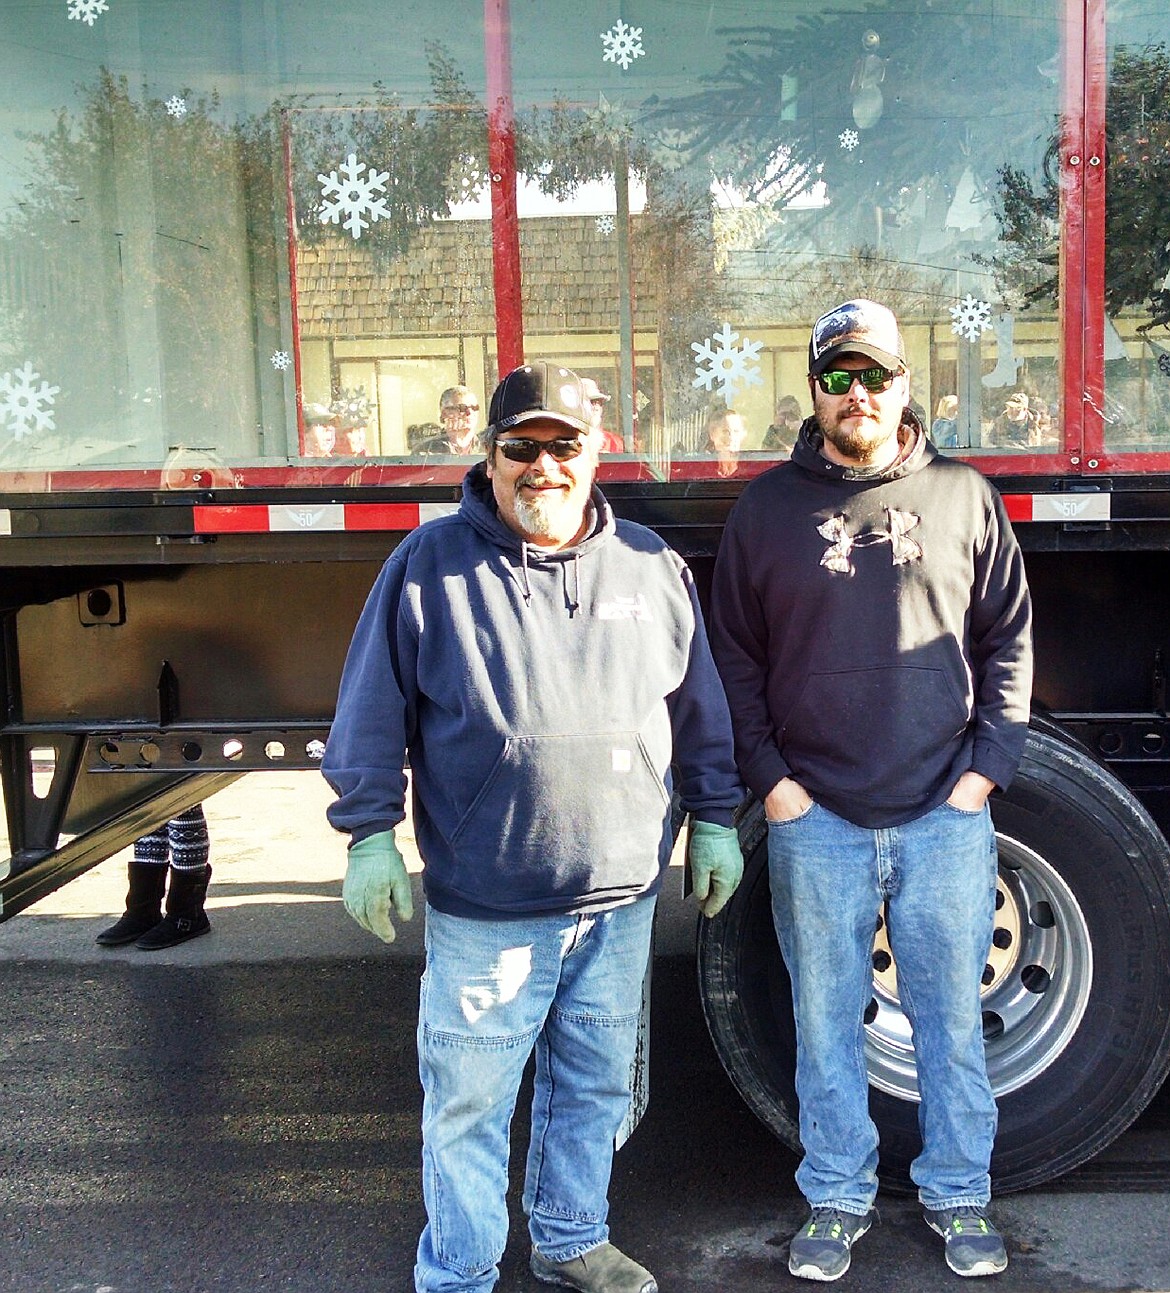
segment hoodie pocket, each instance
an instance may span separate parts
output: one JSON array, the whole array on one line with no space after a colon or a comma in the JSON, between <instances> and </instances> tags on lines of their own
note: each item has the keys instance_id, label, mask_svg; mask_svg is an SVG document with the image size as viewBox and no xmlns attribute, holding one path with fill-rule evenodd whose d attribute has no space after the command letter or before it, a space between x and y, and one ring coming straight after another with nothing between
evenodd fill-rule
<instances>
[{"instance_id":1,"label":"hoodie pocket","mask_svg":"<svg viewBox=\"0 0 1170 1293\"><path fill-rule=\"evenodd\" d=\"M670 801L661 773L655 770L641 737L633 731L582 735L526 736L509 738L484 783L453 832L451 843L457 858L456 886L466 895L492 899L490 905L517 908L555 896L569 898L610 890L638 890L655 877Z\"/></svg>"},{"instance_id":2,"label":"hoodie pocket","mask_svg":"<svg viewBox=\"0 0 1170 1293\"><path fill-rule=\"evenodd\" d=\"M858 792L869 802L897 802L915 787L932 785L949 768L969 724L969 709L946 670L939 668L893 666L809 674L783 728L782 749L798 780L807 774L811 787L832 787L836 793Z\"/></svg>"}]
</instances>

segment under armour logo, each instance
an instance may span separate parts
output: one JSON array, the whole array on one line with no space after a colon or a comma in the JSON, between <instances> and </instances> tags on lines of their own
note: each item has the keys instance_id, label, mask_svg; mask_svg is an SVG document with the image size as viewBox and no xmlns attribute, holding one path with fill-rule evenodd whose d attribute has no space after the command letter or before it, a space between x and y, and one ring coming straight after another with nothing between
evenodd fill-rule
<instances>
[{"instance_id":1,"label":"under armour logo","mask_svg":"<svg viewBox=\"0 0 1170 1293\"><path fill-rule=\"evenodd\" d=\"M819 533L830 545L822 557L820 565L837 573L852 575L856 572L851 559L852 548L888 542L891 546L893 566L921 559L923 552L921 545L908 536L909 531L920 525L920 518L912 513L886 508L887 528L864 531L856 535L848 534L843 516L835 516L817 527Z\"/></svg>"}]
</instances>

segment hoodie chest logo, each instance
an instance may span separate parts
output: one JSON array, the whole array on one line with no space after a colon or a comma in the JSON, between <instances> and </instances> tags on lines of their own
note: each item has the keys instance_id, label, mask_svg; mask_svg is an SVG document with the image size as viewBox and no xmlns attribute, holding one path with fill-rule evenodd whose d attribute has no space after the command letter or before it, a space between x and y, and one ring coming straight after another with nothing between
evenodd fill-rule
<instances>
[{"instance_id":1,"label":"hoodie chest logo","mask_svg":"<svg viewBox=\"0 0 1170 1293\"><path fill-rule=\"evenodd\" d=\"M609 601L601 602L598 609L598 618L604 620L632 620L649 623L652 619L649 607L643 593L632 596L619 596Z\"/></svg>"},{"instance_id":2,"label":"hoodie chest logo","mask_svg":"<svg viewBox=\"0 0 1170 1293\"><path fill-rule=\"evenodd\" d=\"M923 549L917 541L909 536L909 532L919 525L920 517L913 513L886 507L887 526L883 529L876 527L853 534L848 533L844 516L834 516L816 528L829 545L819 564L833 572L851 576L856 572L850 556L854 548L886 543L891 546L892 564L895 566L922 559Z\"/></svg>"}]
</instances>

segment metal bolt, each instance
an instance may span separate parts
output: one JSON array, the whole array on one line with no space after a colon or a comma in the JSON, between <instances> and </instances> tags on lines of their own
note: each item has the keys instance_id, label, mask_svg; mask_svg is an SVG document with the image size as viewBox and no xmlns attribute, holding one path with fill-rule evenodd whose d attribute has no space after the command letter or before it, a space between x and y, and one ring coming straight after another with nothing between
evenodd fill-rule
<instances>
[{"instance_id":1,"label":"metal bolt","mask_svg":"<svg viewBox=\"0 0 1170 1293\"><path fill-rule=\"evenodd\" d=\"M1074 466L1079 465L1080 461L1079 456L1070 456L1070 464Z\"/></svg>"},{"instance_id":2,"label":"metal bolt","mask_svg":"<svg viewBox=\"0 0 1170 1293\"><path fill-rule=\"evenodd\" d=\"M1098 467L1099 463L1097 459L1093 458L1094 459L1089 459L1087 464L1089 468L1093 469Z\"/></svg>"},{"instance_id":3,"label":"metal bolt","mask_svg":"<svg viewBox=\"0 0 1170 1293\"><path fill-rule=\"evenodd\" d=\"M1089 162L1090 166L1099 166L1101 163L1101 158L1096 155L1090 157Z\"/></svg>"},{"instance_id":4,"label":"metal bolt","mask_svg":"<svg viewBox=\"0 0 1170 1293\"><path fill-rule=\"evenodd\" d=\"M1079 166L1081 163L1081 158L1079 154L1072 154L1069 158L1070 165L1075 166Z\"/></svg>"}]
</instances>

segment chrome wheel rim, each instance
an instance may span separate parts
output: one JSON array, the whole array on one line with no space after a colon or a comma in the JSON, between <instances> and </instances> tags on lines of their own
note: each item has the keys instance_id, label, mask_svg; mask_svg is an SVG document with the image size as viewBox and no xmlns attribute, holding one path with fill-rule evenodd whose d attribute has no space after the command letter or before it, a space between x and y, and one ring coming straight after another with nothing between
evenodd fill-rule
<instances>
[{"instance_id":1,"label":"chrome wheel rim","mask_svg":"<svg viewBox=\"0 0 1170 1293\"><path fill-rule=\"evenodd\" d=\"M999 868L993 942L983 977L982 1000L987 1068L993 1091L999 1098L1036 1080L1061 1054L1079 1026L1087 1008L1093 980L1092 943L1082 909L1064 880L1041 855L1016 839L997 833ZM901 1100L920 1100L909 1021L900 1008L895 968L882 919L875 935L873 996L866 1013L865 1058L871 1086Z\"/></svg>"}]
</instances>

